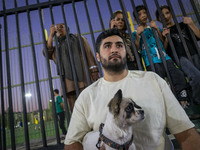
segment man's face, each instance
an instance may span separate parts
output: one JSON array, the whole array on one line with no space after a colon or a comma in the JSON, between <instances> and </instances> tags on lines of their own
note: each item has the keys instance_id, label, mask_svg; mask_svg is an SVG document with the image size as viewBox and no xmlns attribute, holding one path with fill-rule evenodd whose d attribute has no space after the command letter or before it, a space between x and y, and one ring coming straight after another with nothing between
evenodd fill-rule
<instances>
[{"instance_id":1,"label":"man's face","mask_svg":"<svg viewBox=\"0 0 200 150\"><path fill-rule=\"evenodd\" d=\"M124 28L125 22L123 18L123 14L119 13L118 13L114 19L116 23L117 28L120 30L122 30Z\"/></svg>"},{"instance_id":2,"label":"man's face","mask_svg":"<svg viewBox=\"0 0 200 150\"><path fill-rule=\"evenodd\" d=\"M139 11L138 14L139 20L140 20L142 24L146 24L147 22L147 14L145 9L143 9Z\"/></svg>"},{"instance_id":3,"label":"man's face","mask_svg":"<svg viewBox=\"0 0 200 150\"><path fill-rule=\"evenodd\" d=\"M163 8L162 11L162 13L166 22L167 25L171 23L172 19L171 21L172 17L172 16L169 10L165 8Z\"/></svg>"},{"instance_id":4,"label":"man's face","mask_svg":"<svg viewBox=\"0 0 200 150\"><path fill-rule=\"evenodd\" d=\"M62 24L57 24L56 27L56 36L59 38L66 35L66 33L65 26Z\"/></svg>"},{"instance_id":5,"label":"man's face","mask_svg":"<svg viewBox=\"0 0 200 150\"><path fill-rule=\"evenodd\" d=\"M100 61L104 69L108 71L117 72L124 70L126 67L126 51L124 43L121 37L117 36L118 35L114 35L109 37L108 37L103 40L100 46L100 51L101 52L97 53L97 60Z\"/></svg>"}]
</instances>

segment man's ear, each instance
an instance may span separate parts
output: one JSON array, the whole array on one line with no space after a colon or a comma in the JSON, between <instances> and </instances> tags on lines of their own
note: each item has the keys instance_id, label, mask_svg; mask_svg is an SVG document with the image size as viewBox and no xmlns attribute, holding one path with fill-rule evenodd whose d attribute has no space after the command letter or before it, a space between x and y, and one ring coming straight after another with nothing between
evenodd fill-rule
<instances>
[{"instance_id":1,"label":"man's ear","mask_svg":"<svg viewBox=\"0 0 200 150\"><path fill-rule=\"evenodd\" d=\"M98 62L100 62L100 58L99 53L96 52L96 57Z\"/></svg>"}]
</instances>

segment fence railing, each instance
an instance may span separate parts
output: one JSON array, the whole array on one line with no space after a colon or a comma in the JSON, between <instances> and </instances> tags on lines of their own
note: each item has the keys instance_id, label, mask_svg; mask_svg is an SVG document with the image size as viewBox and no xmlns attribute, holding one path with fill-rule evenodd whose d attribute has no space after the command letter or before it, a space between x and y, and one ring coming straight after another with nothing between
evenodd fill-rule
<instances>
[{"instance_id":1,"label":"fence railing","mask_svg":"<svg viewBox=\"0 0 200 150\"><path fill-rule=\"evenodd\" d=\"M32 134L36 132L31 128L35 125L30 123L28 114L36 111L39 113L40 127L37 131L42 139L42 143L43 147L47 147L47 137L52 134L49 133L49 122L51 122L51 126L58 145L60 142L60 137L55 108L55 99L53 93L54 88L63 89L63 95L66 112L67 126L70 121L70 112L68 108L65 83L63 75L60 73L58 78L56 65L50 62L48 56L48 49L46 45L47 34L51 24L64 23L66 30L68 26L71 33L77 33L80 43L80 47L83 58L84 66L86 73L88 84L91 84L83 42L80 35L86 36L95 54L95 40L99 32L103 31L109 28L109 21L112 14L115 10L122 10L127 27L131 42L135 43L132 37L132 31L129 25L130 21L126 12L130 12L132 18L132 13L136 6L141 4L146 5L149 21L155 20L155 10L164 4L169 5L172 11L175 6L177 11L173 11L173 19L178 27L179 16L191 16L199 28L200 21L198 1L190 0L191 1L183 0L172 1L168 0L143 1L123 0L58 0L54 1L48 0L42 2L38 0L34 2L26 0L25 2L14 0L9 3L5 0L1 0L0 17L0 87L1 98L0 141L0 149L4 150L10 147L15 150L19 143L24 143L27 150L30 150L30 140L32 140ZM76 96L79 96L78 82L74 64L75 60L72 59L73 51L70 46L70 35L68 31L65 36L68 42L68 46L73 77L76 89ZM166 70L169 83L173 86L159 42L158 35L154 29L154 35L156 39L163 63ZM141 64L140 57L134 43L132 44L132 52L135 56L139 70L143 70L143 64ZM142 35L152 71L155 71L154 65L148 49L148 45L145 41L143 33ZM44 110L51 110L53 116L51 121L44 119ZM21 113L20 121L23 122L23 127L16 128L16 123L20 120L15 117L17 112ZM199 44L191 31L191 34L200 56ZM187 45L183 44L188 58L192 61ZM58 51L57 52L58 68L62 67ZM57 50L58 49L58 40L55 35L54 42ZM99 72L99 76L103 75L100 64L98 64ZM25 94L32 91L32 97L26 97ZM175 61L179 66L179 59L175 56ZM45 58L42 53L43 48L46 56ZM9 121L6 123L6 117L9 117ZM138 16L136 13L136 19L139 23ZM172 41L169 46L174 47ZM39 33L38 38L34 33ZM176 50L172 51L176 56ZM185 43L183 37L180 39ZM22 35L29 35L24 38ZM158 25L162 28L162 23ZM138 24L134 23L135 27ZM168 38L170 42L170 37Z\"/></svg>"}]
</instances>

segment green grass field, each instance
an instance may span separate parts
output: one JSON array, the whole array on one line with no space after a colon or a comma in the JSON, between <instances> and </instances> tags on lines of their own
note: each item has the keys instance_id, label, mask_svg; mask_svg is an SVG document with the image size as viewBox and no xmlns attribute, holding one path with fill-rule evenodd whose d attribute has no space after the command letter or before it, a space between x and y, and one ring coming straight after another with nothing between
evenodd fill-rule
<instances>
[{"instance_id":1,"label":"green grass field","mask_svg":"<svg viewBox=\"0 0 200 150\"><path fill-rule=\"evenodd\" d=\"M29 128L29 134L30 144L32 140L33 141L37 139L42 139L42 135L40 127L40 124L34 125L36 124L32 124L28 126ZM21 145L25 145L25 139L24 128L22 127L18 127L20 128L15 128L15 139L16 147ZM44 122L45 124L45 131L47 139L49 137L56 136L54 122L52 121L46 121ZM6 130L6 146L8 149L11 145L11 139L10 130ZM65 123L66 129L67 127L67 123ZM61 135L61 131L59 127L59 129Z\"/></svg>"}]
</instances>

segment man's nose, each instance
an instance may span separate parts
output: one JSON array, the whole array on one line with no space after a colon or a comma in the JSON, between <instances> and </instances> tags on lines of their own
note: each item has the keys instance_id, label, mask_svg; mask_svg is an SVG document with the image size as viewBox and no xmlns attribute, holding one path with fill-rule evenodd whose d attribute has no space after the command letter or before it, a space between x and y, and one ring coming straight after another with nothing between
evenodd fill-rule
<instances>
[{"instance_id":1,"label":"man's nose","mask_svg":"<svg viewBox=\"0 0 200 150\"><path fill-rule=\"evenodd\" d=\"M116 46L117 45L113 45L111 48L111 52L114 53L118 52L118 50Z\"/></svg>"}]
</instances>

